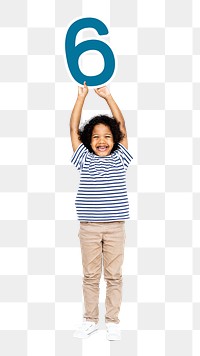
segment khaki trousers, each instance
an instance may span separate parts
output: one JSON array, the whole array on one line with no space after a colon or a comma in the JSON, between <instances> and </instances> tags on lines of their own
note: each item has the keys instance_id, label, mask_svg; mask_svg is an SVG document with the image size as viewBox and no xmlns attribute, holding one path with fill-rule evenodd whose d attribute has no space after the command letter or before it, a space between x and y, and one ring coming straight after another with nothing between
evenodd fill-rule
<instances>
[{"instance_id":1,"label":"khaki trousers","mask_svg":"<svg viewBox=\"0 0 200 356\"><path fill-rule=\"evenodd\" d=\"M124 221L119 221L115 222L100 222L96 223L90 222L80 222L80 229L79 234L82 257L83 273L83 291L85 311L84 316L85 320L93 321L97 323L99 319L99 310L98 306L99 302L99 284L102 272L102 263L103 261L104 273L104 278L106 281L106 298L105 302L106 310L105 321L110 322L119 323L118 314L119 314L122 298L122 266L124 255L125 233L125 225Z\"/></svg>"}]
</instances>

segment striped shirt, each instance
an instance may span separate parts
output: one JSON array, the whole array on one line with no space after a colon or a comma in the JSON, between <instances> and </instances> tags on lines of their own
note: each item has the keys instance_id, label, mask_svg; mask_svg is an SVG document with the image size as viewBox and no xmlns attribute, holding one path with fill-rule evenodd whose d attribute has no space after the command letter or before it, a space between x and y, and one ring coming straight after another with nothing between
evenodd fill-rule
<instances>
[{"instance_id":1,"label":"striped shirt","mask_svg":"<svg viewBox=\"0 0 200 356\"><path fill-rule=\"evenodd\" d=\"M102 157L90 152L82 143L73 154L71 161L80 172L80 182L75 202L77 215L79 221L92 222L100 222L119 221L129 219L129 207L126 183L126 171L133 157L131 155L125 147L121 144L118 145L119 148L109 155Z\"/></svg>"}]
</instances>

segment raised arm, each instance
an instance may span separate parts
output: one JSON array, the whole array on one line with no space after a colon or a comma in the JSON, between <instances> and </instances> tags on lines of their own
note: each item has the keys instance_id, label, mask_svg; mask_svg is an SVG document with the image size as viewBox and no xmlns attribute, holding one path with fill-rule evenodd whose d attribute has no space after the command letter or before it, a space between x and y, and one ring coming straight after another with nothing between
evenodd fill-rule
<instances>
[{"instance_id":1,"label":"raised arm","mask_svg":"<svg viewBox=\"0 0 200 356\"><path fill-rule=\"evenodd\" d=\"M71 140L73 151L76 151L81 142L79 138L78 132L79 130L79 126L81 118L82 110L84 103L86 97L88 93L88 88L86 84L86 82L84 82L84 87L78 87L78 95L73 109L71 114L70 123L70 132Z\"/></svg>"},{"instance_id":2,"label":"raised arm","mask_svg":"<svg viewBox=\"0 0 200 356\"><path fill-rule=\"evenodd\" d=\"M117 121L120 125L120 129L123 134L123 138L120 143L124 145L127 149L128 147L128 141L126 127L124 118L121 111L118 106L111 94L109 90L106 86L103 87L95 89L95 92L101 97L105 99L111 111L113 116Z\"/></svg>"}]
</instances>

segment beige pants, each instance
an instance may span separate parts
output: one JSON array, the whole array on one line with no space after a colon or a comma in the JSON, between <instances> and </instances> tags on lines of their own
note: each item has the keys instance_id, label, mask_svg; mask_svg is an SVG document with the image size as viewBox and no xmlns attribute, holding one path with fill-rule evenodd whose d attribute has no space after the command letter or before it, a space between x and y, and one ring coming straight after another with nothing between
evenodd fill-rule
<instances>
[{"instance_id":1,"label":"beige pants","mask_svg":"<svg viewBox=\"0 0 200 356\"><path fill-rule=\"evenodd\" d=\"M118 316L120 309L122 297L122 266L124 254L125 232L125 226L124 221L119 221L115 222L103 222L101 223L81 222L79 234L82 256L83 272L84 276L83 281L83 290L85 310L84 317L87 320L98 322L99 316L99 310L98 306L99 302L99 286L102 270L102 262L103 260L104 273L104 277L107 283L106 292L106 299L105 303L106 309L105 321L117 323L119 322Z\"/></svg>"}]
</instances>

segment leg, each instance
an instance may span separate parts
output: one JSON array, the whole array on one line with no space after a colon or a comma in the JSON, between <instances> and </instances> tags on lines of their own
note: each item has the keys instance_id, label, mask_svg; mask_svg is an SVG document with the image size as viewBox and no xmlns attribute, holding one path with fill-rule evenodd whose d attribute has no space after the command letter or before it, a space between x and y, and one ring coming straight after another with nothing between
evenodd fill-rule
<instances>
[{"instance_id":1,"label":"leg","mask_svg":"<svg viewBox=\"0 0 200 356\"><path fill-rule=\"evenodd\" d=\"M109 227L103 236L103 254L104 272L104 276L107 283L106 296L106 318L105 316L106 323L119 323L118 314L119 314L122 298L122 266L124 255L125 231L124 222L115 222L108 224Z\"/></svg>"},{"instance_id":2,"label":"leg","mask_svg":"<svg viewBox=\"0 0 200 356\"><path fill-rule=\"evenodd\" d=\"M98 306L99 302L99 282L101 277L102 267L102 242L101 235L98 230L95 226L95 224L85 223L81 223L79 235L81 248L83 269L84 278L83 279L83 290L85 310L84 317L87 321L93 321L96 323L98 322L99 314L99 310Z\"/></svg>"}]
</instances>

